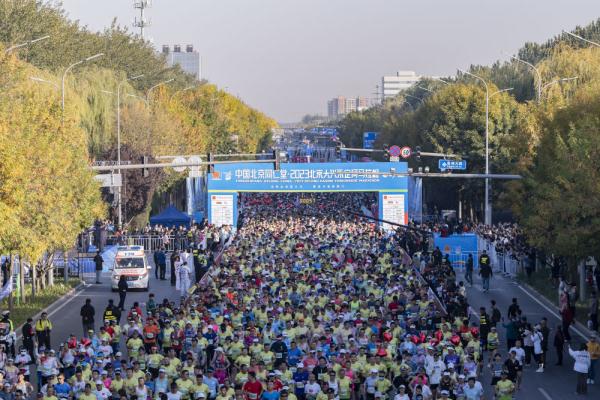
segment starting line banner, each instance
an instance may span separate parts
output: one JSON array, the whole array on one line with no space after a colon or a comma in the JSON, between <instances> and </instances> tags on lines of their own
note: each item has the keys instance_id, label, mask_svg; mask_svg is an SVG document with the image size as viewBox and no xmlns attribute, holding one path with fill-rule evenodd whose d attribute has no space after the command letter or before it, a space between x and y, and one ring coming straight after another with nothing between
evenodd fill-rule
<instances>
[{"instance_id":1,"label":"starting line banner","mask_svg":"<svg viewBox=\"0 0 600 400\"><path fill-rule=\"evenodd\" d=\"M359 163L282 163L280 169L276 171L272 164L241 163L216 165L214 173L208 174L207 186L208 202L208 222L218 225L231 223L234 227L237 223L237 192L379 192L379 214L381 218L389 221L404 224L408 222L407 202L408 188L408 180L406 176L393 176L388 174L391 168L400 173L407 171L407 163L369 162Z\"/></svg>"}]
</instances>

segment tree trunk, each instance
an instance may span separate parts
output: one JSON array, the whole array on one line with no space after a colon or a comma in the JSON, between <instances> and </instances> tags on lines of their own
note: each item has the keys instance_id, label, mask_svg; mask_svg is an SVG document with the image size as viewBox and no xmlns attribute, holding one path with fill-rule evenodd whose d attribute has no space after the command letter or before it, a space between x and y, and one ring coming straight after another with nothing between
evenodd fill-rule
<instances>
[{"instance_id":1,"label":"tree trunk","mask_svg":"<svg viewBox=\"0 0 600 400\"><path fill-rule=\"evenodd\" d=\"M19 257L19 270L20 290L20 295L21 303L24 304L26 300L25 287L25 275L23 259Z\"/></svg>"},{"instance_id":2,"label":"tree trunk","mask_svg":"<svg viewBox=\"0 0 600 400\"><path fill-rule=\"evenodd\" d=\"M9 255L8 278L7 282L12 282L13 278L13 256L11 252ZM13 309L13 294L14 288L13 286L13 290L11 290L8 297L9 309L12 313Z\"/></svg>"},{"instance_id":3,"label":"tree trunk","mask_svg":"<svg viewBox=\"0 0 600 400\"><path fill-rule=\"evenodd\" d=\"M32 265L31 267L32 295L32 299L35 299L37 292L37 286L36 288L37 282L37 265Z\"/></svg>"},{"instance_id":4,"label":"tree trunk","mask_svg":"<svg viewBox=\"0 0 600 400\"><path fill-rule=\"evenodd\" d=\"M577 267L578 271L579 281L579 300L583 302L587 300L587 290L586 273L586 269L585 260L583 259L584 260L580 260Z\"/></svg>"}]
</instances>

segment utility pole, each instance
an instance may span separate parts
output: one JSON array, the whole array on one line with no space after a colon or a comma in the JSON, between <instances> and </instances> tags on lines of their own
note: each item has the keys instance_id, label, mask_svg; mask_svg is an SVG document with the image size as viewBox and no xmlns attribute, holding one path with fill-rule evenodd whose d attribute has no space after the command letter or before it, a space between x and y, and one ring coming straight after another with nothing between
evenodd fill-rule
<instances>
[{"instance_id":1,"label":"utility pole","mask_svg":"<svg viewBox=\"0 0 600 400\"><path fill-rule=\"evenodd\" d=\"M151 0L134 0L134 8L139 9L140 17L134 19L133 26L140 29L140 36L143 40L144 36L144 28L151 25L151 21L145 17L144 13L146 9L151 7Z\"/></svg>"}]
</instances>

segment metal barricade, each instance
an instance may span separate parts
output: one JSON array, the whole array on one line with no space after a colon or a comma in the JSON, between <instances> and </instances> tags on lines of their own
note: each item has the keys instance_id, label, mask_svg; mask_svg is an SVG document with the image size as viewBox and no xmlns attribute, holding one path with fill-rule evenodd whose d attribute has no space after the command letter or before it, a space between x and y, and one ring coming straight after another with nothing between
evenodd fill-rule
<instances>
[{"instance_id":1,"label":"metal barricade","mask_svg":"<svg viewBox=\"0 0 600 400\"><path fill-rule=\"evenodd\" d=\"M186 248L190 245L189 241L187 237L177 237L173 235L166 236L156 235L124 235L120 236L109 236L109 243L120 245L139 246L143 246L146 251L153 252L163 247L166 251L171 252L175 250L182 250Z\"/></svg>"}]
</instances>

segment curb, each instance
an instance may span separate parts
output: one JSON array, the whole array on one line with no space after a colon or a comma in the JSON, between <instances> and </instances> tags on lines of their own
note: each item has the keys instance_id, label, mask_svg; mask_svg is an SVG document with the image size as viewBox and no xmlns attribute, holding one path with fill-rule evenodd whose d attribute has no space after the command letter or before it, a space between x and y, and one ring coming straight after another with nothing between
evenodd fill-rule
<instances>
[{"instance_id":1,"label":"curb","mask_svg":"<svg viewBox=\"0 0 600 400\"><path fill-rule=\"evenodd\" d=\"M66 298L71 296L78 291L86 287L85 281L81 281L78 285L73 288L40 311L36 314L31 317L34 321L38 319L43 312L49 312L49 310L59 303L64 301ZM24 323L15 328L16 336L18 340L22 338L22 329L25 324Z\"/></svg>"},{"instance_id":2,"label":"curb","mask_svg":"<svg viewBox=\"0 0 600 400\"><path fill-rule=\"evenodd\" d=\"M535 288L524 282L516 279L513 280L524 288L536 295L539 300L545 303L546 306L554 310L557 314L561 315L560 314L558 307L551 301L546 297L538 292ZM571 325L573 326L583 333L589 338L594 332L588 329L587 326L574 319L575 323Z\"/></svg>"}]
</instances>

